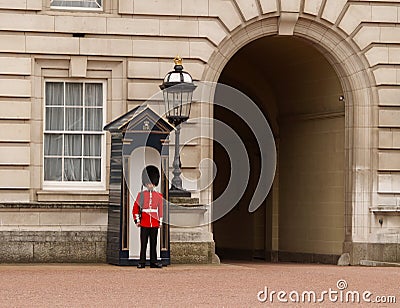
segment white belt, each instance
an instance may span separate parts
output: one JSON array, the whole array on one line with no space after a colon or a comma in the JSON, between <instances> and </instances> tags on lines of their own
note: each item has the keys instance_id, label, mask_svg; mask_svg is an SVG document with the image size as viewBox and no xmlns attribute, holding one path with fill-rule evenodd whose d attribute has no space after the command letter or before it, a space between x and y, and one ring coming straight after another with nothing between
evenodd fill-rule
<instances>
[{"instance_id":1,"label":"white belt","mask_svg":"<svg viewBox=\"0 0 400 308\"><path fill-rule=\"evenodd\" d=\"M144 209L141 211L148 213L156 213L159 211L156 209Z\"/></svg>"}]
</instances>

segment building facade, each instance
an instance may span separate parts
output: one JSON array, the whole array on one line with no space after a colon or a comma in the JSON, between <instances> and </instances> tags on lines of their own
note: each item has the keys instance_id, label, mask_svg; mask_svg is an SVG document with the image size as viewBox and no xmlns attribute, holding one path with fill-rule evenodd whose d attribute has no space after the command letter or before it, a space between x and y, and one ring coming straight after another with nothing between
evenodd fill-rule
<instances>
[{"instance_id":1,"label":"building facade","mask_svg":"<svg viewBox=\"0 0 400 308\"><path fill-rule=\"evenodd\" d=\"M359 264L361 260L400 262L400 3L395 0L168 0L101 0L79 1L37 0L1 0L0 5L0 216L1 260L27 262L52 261L105 261L109 177L110 137L102 130L105 125L158 93L163 78L172 68L172 58L179 54L184 60L184 68L198 81L221 82L240 90L254 101L267 118L276 142L278 162L273 188L260 209L250 215L247 205L256 186L262 161L256 143L237 117L210 105L193 102L192 117L213 117L232 126L244 140L252 167L247 190L239 205L225 217L212 223L212 201L222 193L229 178L229 164L218 144L212 141L219 132L202 128L200 123L189 120L181 131L190 142L183 148L181 157L185 186L208 207L205 230L213 233L217 252L220 256L282 260L298 260L333 263L344 253L349 253L351 264ZM199 182L200 174L210 177L211 172L200 163L212 158L218 169L215 184L204 187ZM193 139L200 131L210 138Z\"/></svg>"}]
</instances>

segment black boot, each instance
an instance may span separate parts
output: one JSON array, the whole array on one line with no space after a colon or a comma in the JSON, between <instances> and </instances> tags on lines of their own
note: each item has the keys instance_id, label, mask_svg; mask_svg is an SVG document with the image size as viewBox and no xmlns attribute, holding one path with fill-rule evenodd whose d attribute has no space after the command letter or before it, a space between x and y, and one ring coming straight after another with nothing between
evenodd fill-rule
<instances>
[{"instance_id":1,"label":"black boot","mask_svg":"<svg viewBox=\"0 0 400 308\"><path fill-rule=\"evenodd\" d=\"M137 266L137 268L141 269L145 268L145 264L141 263L140 262Z\"/></svg>"},{"instance_id":2,"label":"black boot","mask_svg":"<svg viewBox=\"0 0 400 308\"><path fill-rule=\"evenodd\" d=\"M150 266L152 268L162 268L162 263L154 262L156 263L151 263Z\"/></svg>"}]
</instances>

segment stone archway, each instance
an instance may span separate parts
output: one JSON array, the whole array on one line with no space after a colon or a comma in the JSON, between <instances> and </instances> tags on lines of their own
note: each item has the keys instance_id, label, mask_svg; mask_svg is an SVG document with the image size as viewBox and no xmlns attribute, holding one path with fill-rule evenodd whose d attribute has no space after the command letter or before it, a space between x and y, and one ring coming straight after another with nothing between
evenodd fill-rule
<instances>
[{"instance_id":1,"label":"stone archway","mask_svg":"<svg viewBox=\"0 0 400 308\"><path fill-rule=\"evenodd\" d=\"M338 30L333 30L325 24L312 20L308 20L302 17L296 20L293 26L292 36L306 40L322 53L335 71L337 75L345 97L345 160L344 172L345 176L344 185L345 191L344 195L345 213L345 243L343 247L343 252L351 252L352 242L362 242L367 241L367 222L373 187L373 159L374 155L371 149L375 148L376 141L372 136L372 128L376 121L373 117L374 110L372 85L373 85L371 74L368 69L369 66L356 45L349 40ZM261 20L250 22L234 32L219 45L219 49L211 57L203 76L203 80L217 82L228 61L244 46L262 37L274 36L280 33L280 21L275 18L270 18Z\"/></svg>"}]
</instances>

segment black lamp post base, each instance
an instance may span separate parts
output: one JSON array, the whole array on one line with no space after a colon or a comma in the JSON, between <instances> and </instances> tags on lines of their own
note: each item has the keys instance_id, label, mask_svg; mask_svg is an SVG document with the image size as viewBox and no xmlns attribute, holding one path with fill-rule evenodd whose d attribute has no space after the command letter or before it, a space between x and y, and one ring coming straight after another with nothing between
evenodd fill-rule
<instances>
[{"instance_id":1,"label":"black lamp post base","mask_svg":"<svg viewBox=\"0 0 400 308\"><path fill-rule=\"evenodd\" d=\"M191 197L191 193L189 191L182 189L177 188L175 187L171 187L169 191L169 196L174 197Z\"/></svg>"}]
</instances>

